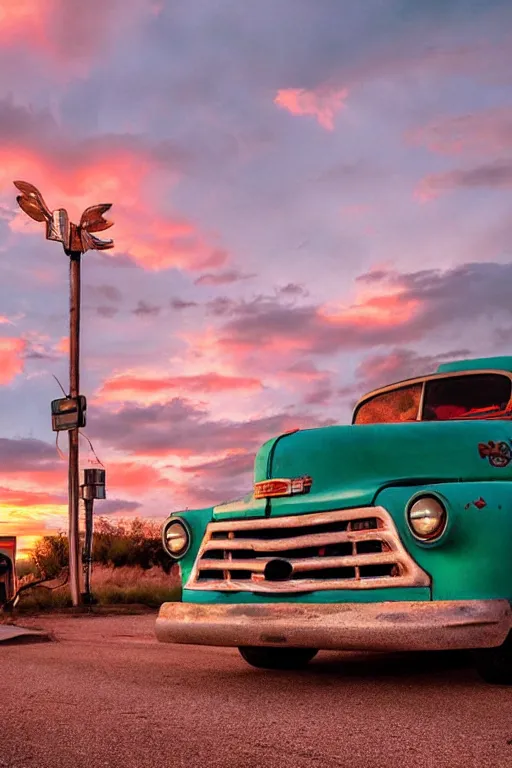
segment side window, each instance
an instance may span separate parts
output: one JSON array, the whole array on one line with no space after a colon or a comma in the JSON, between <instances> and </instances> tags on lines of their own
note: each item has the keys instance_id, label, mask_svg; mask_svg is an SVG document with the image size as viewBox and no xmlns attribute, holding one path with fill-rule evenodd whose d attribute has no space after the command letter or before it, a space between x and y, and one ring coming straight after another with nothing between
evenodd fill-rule
<instances>
[{"instance_id":1,"label":"side window","mask_svg":"<svg viewBox=\"0 0 512 768\"><path fill-rule=\"evenodd\" d=\"M417 420L423 383L417 383L412 385L401 387L378 395L362 403L354 415L354 424L360 424L402 422Z\"/></svg>"}]
</instances>

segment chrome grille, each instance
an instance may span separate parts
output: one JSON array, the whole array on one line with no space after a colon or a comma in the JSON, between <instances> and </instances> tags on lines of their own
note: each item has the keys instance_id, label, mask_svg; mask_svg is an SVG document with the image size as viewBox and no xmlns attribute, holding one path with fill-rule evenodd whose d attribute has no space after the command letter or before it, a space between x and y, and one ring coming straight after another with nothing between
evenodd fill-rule
<instances>
[{"instance_id":1,"label":"chrome grille","mask_svg":"<svg viewBox=\"0 0 512 768\"><path fill-rule=\"evenodd\" d=\"M368 589L373 588L426 586L430 584L429 576L417 565L402 545L392 518L382 506L361 508L274 518L216 521L208 525L186 588L199 590L246 591L257 593L284 593L339 589ZM291 577L280 581L269 581L264 574L267 564L273 559L285 559L292 567Z\"/></svg>"}]
</instances>

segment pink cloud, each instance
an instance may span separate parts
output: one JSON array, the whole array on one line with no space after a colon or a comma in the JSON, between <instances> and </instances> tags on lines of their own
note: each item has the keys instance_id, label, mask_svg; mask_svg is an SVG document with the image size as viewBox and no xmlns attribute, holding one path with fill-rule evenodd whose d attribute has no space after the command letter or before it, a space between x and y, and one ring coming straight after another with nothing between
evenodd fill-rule
<instances>
[{"instance_id":1,"label":"pink cloud","mask_svg":"<svg viewBox=\"0 0 512 768\"><path fill-rule=\"evenodd\" d=\"M89 0L83 3L72 4L67 0L0 0L0 43L4 49L23 49L28 46L51 63L59 77L67 79L72 75L84 75L97 55L109 44L110 46L129 32L130 28L137 28L144 16L150 17L155 14L155 5L144 0Z\"/></svg>"},{"instance_id":2,"label":"pink cloud","mask_svg":"<svg viewBox=\"0 0 512 768\"><path fill-rule=\"evenodd\" d=\"M115 413L112 408L96 409L92 412L89 427L92 439L101 441L105 444L136 457L140 460L144 457L165 458L176 457L182 460L194 457L213 458L233 450L255 451L267 439L282 432L300 427L305 428L333 422L327 419L318 419L306 412L302 413L291 409L271 415L235 420L225 418L215 419L202 407L198 407L183 398L175 398L171 401L142 406L126 404Z\"/></svg>"},{"instance_id":3,"label":"pink cloud","mask_svg":"<svg viewBox=\"0 0 512 768\"><path fill-rule=\"evenodd\" d=\"M337 374L312 362L320 356L332 356L345 351L413 340L422 335L424 330L423 318L428 308L427 302L420 296L416 296L399 274L387 280L389 273L377 270L369 275L367 283L362 280L357 283L357 292L352 302L335 305L301 305L284 303L279 297L261 297L251 302L231 302L216 317L221 319L218 325L182 334L190 348L190 363L199 357L204 365L225 366L236 373L256 369L267 385L282 397L293 396L293 402L313 406L328 406L338 395Z\"/></svg>"},{"instance_id":4,"label":"pink cloud","mask_svg":"<svg viewBox=\"0 0 512 768\"><path fill-rule=\"evenodd\" d=\"M316 90L298 89L280 89L273 101L277 106L288 111L295 116L313 116L323 128L330 131L334 130L334 123L335 117L342 109L348 96L347 88L339 89L324 87Z\"/></svg>"},{"instance_id":5,"label":"pink cloud","mask_svg":"<svg viewBox=\"0 0 512 768\"><path fill-rule=\"evenodd\" d=\"M26 348L26 342L24 339L11 337L0 337L0 385L4 385L9 383L19 374L23 372L24 364L23 354Z\"/></svg>"},{"instance_id":6,"label":"pink cloud","mask_svg":"<svg viewBox=\"0 0 512 768\"><path fill-rule=\"evenodd\" d=\"M215 274L216 273L207 273L202 275L194 281L196 285L219 285L230 284L255 277L255 274L243 273L237 270L231 270Z\"/></svg>"},{"instance_id":7,"label":"pink cloud","mask_svg":"<svg viewBox=\"0 0 512 768\"><path fill-rule=\"evenodd\" d=\"M354 220L355 219L360 219L366 215L371 209L370 205L362 204L350 204L342 207L341 211L342 215Z\"/></svg>"},{"instance_id":8,"label":"pink cloud","mask_svg":"<svg viewBox=\"0 0 512 768\"><path fill-rule=\"evenodd\" d=\"M409 133L407 137L411 143L427 147L430 151L441 154L450 155L465 153L488 155L512 150L512 107L506 106L452 117L444 118L431 122L425 126Z\"/></svg>"},{"instance_id":9,"label":"pink cloud","mask_svg":"<svg viewBox=\"0 0 512 768\"><path fill-rule=\"evenodd\" d=\"M485 263L462 264L449 270L422 269L408 273L399 273L376 267L356 280L356 293L351 303L345 302L340 305L287 305L275 297L260 297L250 302L230 301L224 308L217 325L183 336L190 346L190 354L217 365L228 363L233 371L256 370L271 383L281 371L289 388L297 387L309 397L327 399L332 388L329 373L317 369L306 361L324 355L331 356L345 351L415 342L445 326L462 328L478 316L511 312L508 292L511 264ZM386 360L385 365L393 365L398 361Z\"/></svg>"},{"instance_id":10,"label":"pink cloud","mask_svg":"<svg viewBox=\"0 0 512 768\"><path fill-rule=\"evenodd\" d=\"M55 0L18 0L14 3L9 0L0 0L0 38L3 42L8 44L15 41L31 38L34 44L42 46L45 41L45 28L49 19L48 14L55 11Z\"/></svg>"},{"instance_id":11,"label":"pink cloud","mask_svg":"<svg viewBox=\"0 0 512 768\"><path fill-rule=\"evenodd\" d=\"M458 189L475 189L479 188L494 189L508 189L512 187L512 160L502 160L467 169L455 169L442 173L429 175L420 181L414 192L414 196L420 203L429 202L444 193Z\"/></svg>"},{"instance_id":12,"label":"pink cloud","mask_svg":"<svg viewBox=\"0 0 512 768\"><path fill-rule=\"evenodd\" d=\"M123 253L146 270L156 271L172 267L196 271L221 266L229 258L227 253L208 241L193 223L182 217L158 212L144 197L143 188L160 169L156 160L149 155L143 147L121 148L110 148L108 139L103 145L100 138L91 154L77 151L75 163L66 165L63 158L22 146L0 145L0 192L14 196L11 179L22 178L41 186L41 190L50 210L65 205L76 222L87 205L99 202L114 202L111 217L117 226L112 231L115 245L110 257L115 258L117 253ZM38 225L34 222L25 223L25 215L20 210L10 228L16 231L38 232Z\"/></svg>"},{"instance_id":13,"label":"pink cloud","mask_svg":"<svg viewBox=\"0 0 512 768\"><path fill-rule=\"evenodd\" d=\"M146 375L134 375L126 374L116 376L105 381L99 392L99 400L106 401L125 402L129 401L142 402L152 402L156 400L168 399L172 394L181 394L186 395L192 393L204 394L218 393L230 391L256 391L262 389L262 384L260 380L254 377L221 375L215 372L203 374L159 377Z\"/></svg>"},{"instance_id":14,"label":"pink cloud","mask_svg":"<svg viewBox=\"0 0 512 768\"><path fill-rule=\"evenodd\" d=\"M1 506L30 507L37 507L49 505L62 505L66 500L60 495L49 493L42 491L37 492L20 489L15 489L4 487L0 487Z\"/></svg>"},{"instance_id":15,"label":"pink cloud","mask_svg":"<svg viewBox=\"0 0 512 768\"><path fill-rule=\"evenodd\" d=\"M111 216L116 225L112 232L116 248L108 254L115 259L117 253L126 256L143 268L156 271L173 267L185 270L216 269L226 263L229 257L226 251L220 247L216 233L203 233L195 222L162 207L165 192L180 180L186 163L185 155L168 142L153 143L142 137L125 134L114 135L106 134L78 142L68 137L48 112L37 112L18 106L9 98L0 102L0 194L15 204L15 190L12 183L13 179L24 179L39 186L50 209L66 206L73 221L78 221L84 209L93 203L110 202L114 204ZM15 232L36 233L41 228L18 209L9 226Z\"/></svg>"},{"instance_id":16,"label":"pink cloud","mask_svg":"<svg viewBox=\"0 0 512 768\"><path fill-rule=\"evenodd\" d=\"M240 360L254 352L276 355L281 365L295 358L297 353L324 353L376 343L381 339L405 331L406 326L420 311L420 300L407 295L399 286L394 286L392 290L384 293L380 285L377 292L361 292L353 304L339 307L333 306L288 307L269 301L243 309L226 323L218 338L216 348L220 351L227 352ZM212 340L210 333L207 344L211 346ZM201 347L196 338L195 347Z\"/></svg>"},{"instance_id":17,"label":"pink cloud","mask_svg":"<svg viewBox=\"0 0 512 768\"><path fill-rule=\"evenodd\" d=\"M470 356L471 352L467 349L458 349L433 355L419 355L413 350L402 347L397 347L386 353L369 354L356 368L356 376L360 383L357 391L362 395L361 388L364 387L364 393L391 383L428 374L434 373L441 362L454 360Z\"/></svg>"},{"instance_id":18,"label":"pink cloud","mask_svg":"<svg viewBox=\"0 0 512 768\"><path fill-rule=\"evenodd\" d=\"M48 503L64 503L66 494L66 481L67 463L59 457L55 447L43 441L26 438L14 439L0 438L0 484L10 489L9 492L0 496L0 504L15 500L21 506L35 506ZM115 491L134 492L154 486L165 486L167 481L158 468L132 457L126 461L116 458L109 460L104 456L108 472L108 487ZM84 447L82 463L85 459L87 454ZM60 489L62 496L55 495Z\"/></svg>"},{"instance_id":19,"label":"pink cloud","mask_svg":"<svg viewBox=\"0 0 512 768\"><path fill-rule=\"evenodd\" d=\"M139 492L145 492L149 488L168 486L169 482L158 469L142 462L136 461L118 461L116 462L108 462L108 486L119 491L130 493Z\"/></svg>"}]
</instances>

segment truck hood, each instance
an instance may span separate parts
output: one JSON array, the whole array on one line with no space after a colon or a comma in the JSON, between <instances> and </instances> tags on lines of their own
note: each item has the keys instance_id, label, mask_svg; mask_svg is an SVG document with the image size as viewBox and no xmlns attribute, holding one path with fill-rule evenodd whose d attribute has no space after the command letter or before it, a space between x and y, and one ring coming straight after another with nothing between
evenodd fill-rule
<instances>
[{"instance_id":1,"label":"truck hood","mask_svg":"<svg viewBox=\"0 0 512 768\"><path fill-rule=\"evenodd\" d=\"M255 461L255 482L271 478L294 478L309 474L313 481L309 494L271 500L271 514L291 514L304 511L371 505L380 488L391 485L418 485L435 482L493 480L512 480L512 423L505 421L453 421L449 422L415 422L411 423L337 426L300 431L275 438L260 449Z\"/></svg>"}]
</instances>

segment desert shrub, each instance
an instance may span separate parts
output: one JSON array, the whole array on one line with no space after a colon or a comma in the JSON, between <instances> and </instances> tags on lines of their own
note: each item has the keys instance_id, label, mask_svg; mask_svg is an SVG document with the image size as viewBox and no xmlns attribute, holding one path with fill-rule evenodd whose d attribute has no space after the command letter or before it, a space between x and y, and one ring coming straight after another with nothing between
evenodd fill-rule
<instances>
[{"instance_id":1,"label":"desert shrub","mask_svg":"<svg viewBox=\"0 0 512 768\"><path fill-rule=\"evenodd\" d=\"M163 549L160 536L160 524L136 518L128 521L122 520L114 522L101 517L95 519L93 545L93 563L108 567L121 568L127 566L146 570L159 566L167 575L172 569L172 562ZM49 578L54 578L68 565L69 553L67 537L62 532L55 535L45 536L38 541L32 553L32 564L38 573Z\"/></svg>"},{"instance_id":2,"label":"desert shrub","mask_svg":"<svg viewBox=\"0 0 512 768\"><path fill-rule=\"evenodd\" d=\"M129 521L121 520L114 523L104 518L98 518L95 522L95 529L93 547L93 561L106 565L112 565L116 567L131 566L140 566L143 570L158 566L167 573L171 570L172 562L163 549L161 542L161 528L160 524L138 518Z\"/></svg>"},{"instance_id":3,"label":"desert shrub","mask_svg":"<svg viewBox=\"0 0 512 768\"><path fill-rule=\"evenodd\" d=\"M50 579L54 578L68 565L69 559L69 550L67 536L66 538L62 532L55 535L47 535L38 540L32 553L32 561L39 574Z\"/></svg>"}]
</instances>

